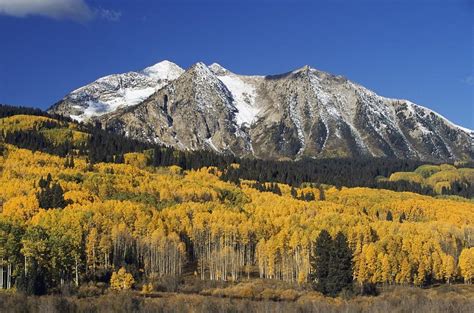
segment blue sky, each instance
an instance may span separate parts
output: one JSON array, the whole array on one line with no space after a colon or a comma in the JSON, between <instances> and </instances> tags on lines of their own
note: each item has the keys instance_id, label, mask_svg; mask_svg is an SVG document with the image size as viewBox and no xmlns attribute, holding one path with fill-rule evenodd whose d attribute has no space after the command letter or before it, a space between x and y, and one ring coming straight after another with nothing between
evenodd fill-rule
<instances>
[{"instance_id":1,"label":"blue sky","mask_svg":"<svg viewBox=\"0 0 474 313\"><path fill-rule=\"evenodd\" d=\"M217 62L236 73L249 74L274 74L288 71L307 64L318 69L342 75L384 96L407 99L435 110L460 125L474 129L474 50L474 3L469 0L439 1L435 0L405 1L401 0L355 1L273 1L255 0L187 1L183 0L165 1L124 0L106 1L80 0L42 0L44 5L39 5L33 0L0 0L0 103L46 108L70 91L104 75L140 69L167 58L185 68L200 60L207 63Z\"/></svg>"}]
</instances>

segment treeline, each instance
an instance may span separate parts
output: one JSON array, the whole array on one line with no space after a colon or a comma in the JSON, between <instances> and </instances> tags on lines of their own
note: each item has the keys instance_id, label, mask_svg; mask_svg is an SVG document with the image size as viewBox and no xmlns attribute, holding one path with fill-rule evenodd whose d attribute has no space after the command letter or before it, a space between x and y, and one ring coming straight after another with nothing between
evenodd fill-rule
<instances>
[{"instance_id":1,"label":"treeline","mask_svg":"<svg viewBox=\"0 0 474 313\"><path fill-rule=\"evenodd\" d=\"M75 122L71 118L56 114L51 114L40 109L36 108L17 106L12 106L8 105L0 104L0 118L10 117L16 115L27 115L40 116L52 118L60 121L69 122Z\"/></svg>"},{"instance_id":2,"label":"treeline","mask_svg":"<svg viewBox=\"0 0 474 313\"><path fill-rule=\"evenodd\" d=\"M387 176L394 172L403 171L412 171L422 164L418 161L380 158L359 159L335 158L333 159L305 159L297 161L280 161L249 159L241 159L239 163L240 167L232 167L227 170L224 176L226 180L233 181L239 178L261 181L285 183L294 186L298 186L305 182L311 182L317 184L323 183L338 186L354 187L355 186L376 187L376 182L375 178L378 176Z\"/></svg>"},{"instance_id":3,"label":"treeline","mask_svg":"<svg viewBox=\"0 0 474 313\"><path fill-rule=\"evenodd\" d=\"M357 186L402 191L408 191L431 196L437 195L431 187L408 181L378 181L377 176L389 176L393 172L413 171L423 163L412 160L384 159L323 159L317 160L309 159L294 161L277 161L253 159L241 159L231 155L221 155L208 151L181 151L168 147L153 145L105 131L99 128L89 126L88 131L89 136L86 144L75 144L69 141L53 144L38 130L4 132L4 142L34 151L40 151L64 157L68 155L85 155L91 164L102 162L113 163L124 163L124 154L132 152L144 152L149 151L148 166L167 166L176 165L186 170L196 169L211 166L217 167L223 172L222 180L238 184L241 179L263 182L275 182L288 184L292 186L299 186L303 183L310 182L316 185L325 184L333 185L337 187L353 187ZM451 188L444 188L442 195L456 195L469 198L474 197L474 186L468 182L462 183L454 182ZM240 164L236 168L230 164Z\"/></svg>"},{"instance_id":4,"label":"treeline","mask_svg":"<svg viewBox=\"0 0 474 313\"><path fill-rule=\"evenodd\" d=\"M3 135L3 139L5 143L12 144L20 148L27 149L33 151L33 152L38 151L45 152L51 154L57 155L63 157L69 154L73 151L74 147L71 142L67 141L63 143L57 144L52 144L41 132L34 130L27 131L19 130L20 131L6 132Z\"/></svg>"},{"instance_id":5,"label":"treeline","mask_svg":"<svg viewBox=\"0 0 474 313\"><path fill-rule=\"evenodd\" d=\"M230 155L223 155L208 151L180 151L173 148L147 143L132 139L101 129L99 125L89 125L79 124L78 129L89 134L87 143L76 143L68 141L61 143L52 143L38 130L22 130L2 133L5 142L16 146L34 151L40 151L60 156L73 155L79 155L86 156L90 164L102 162L117 163L124 163L124 154L131 152L146 152L148 156L148 166L165 166L176 165L186 170L212 166L218 167L223 173L222 180L238 184L241 179L252 180L259 182L275 182L288 184L296 187L307 181L316 185L325 184L350 187L356 186L387 189L397 191L409 191L427 195L436 195L432 188L415 182L399 181L381 181L376 178L380 176L388 177L392 173L397 172L412 171L422 164L420 161L382 158L352 159L343 158L337 159L306 159L295 161L280 161L240 158ZM0 106L0 117L5 117L17 114L28 114L59 118L37 109ZM452 188L447 188L442 194L449 195L456 195L468 198L474 197L474 186L468 182L460 184L453 183ZM66 118L61 118L60 121L71 121ZM240 166L230 166L235 163Z\"/></svg>"}]
</instances>

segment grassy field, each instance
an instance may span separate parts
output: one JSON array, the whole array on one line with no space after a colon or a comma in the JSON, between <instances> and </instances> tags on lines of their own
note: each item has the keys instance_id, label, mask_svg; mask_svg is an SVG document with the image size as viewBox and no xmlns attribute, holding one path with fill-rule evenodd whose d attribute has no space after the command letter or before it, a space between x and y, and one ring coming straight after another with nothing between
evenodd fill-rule
<instances>
[{"instance_id":1,"label":"grassy field","mask_svg":"<svg viewBox=\"0 0 474 313\"><path fill-rule=\"evenodd\" d=\"M424 289L414 287L390 286L380 289L380 295L373 297L346 297L330 298L304 288L288 288L292 286L261 280L254 281L225 286L210 285L194 286L183 289L178 292L155 292L146 295L136 292L101 292L99 287L84 287L79 292L68 296L54 295L38 297L27 297L21 294L9 293L0 293L0 312L49 312L53 313L76 312L226 312L344 312L348 313L357 312L372 312L376 313L401 312L474 312L474 285L445 285Z\"/></svg>"}]
</instances>

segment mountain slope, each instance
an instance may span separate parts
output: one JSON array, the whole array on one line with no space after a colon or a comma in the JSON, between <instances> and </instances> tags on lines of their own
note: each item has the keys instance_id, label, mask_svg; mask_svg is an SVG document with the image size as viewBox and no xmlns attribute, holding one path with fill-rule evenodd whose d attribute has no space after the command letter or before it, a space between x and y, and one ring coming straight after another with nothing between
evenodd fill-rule
<instances>
[{"instance_id":1,"label":"mountain slope","mask_svg":"<svg viewBox=\"0 0 474 313\"><path fill-rule=\"evenodd\" d=\"M457 126L429 109L414 104L409 101L385 98L340 76L335 76L306 66L300 69L280 75L266 76L247 76L235 74L215 63L208 67L202 63L197 63L182 74L160 78L155 86L156 92L145 100L129 101L118 106L110 105L98 115L88 107L82 115L102 122L104 127L140 140L156 142L183 149L206 149L230 153L240 156L253 156L266 159L282 159L344 157L391 157L432 161L473 160L470 131ZM70 109L89 104L88 98L69 95L60 102L61 110L55 105L50 111L77 117ZM107 92L93 90L95 98L107 97ZM131 77L129 84L139 79ZM166 72L157 66L159 73Z\"/></svg>"},{"instance_id":2,"label":"mountain slope","mask_svg":"<svg viewBox=\"0 0 474 313\"><path fill-rule=\"evenodd\" d=\"M103 77L85 86L73 91L49 109L49 113L56 113L69 116L75 120L82 121L114 111L121 107L139 104L159 89L171 81L179 77L185 71L174 63L167 61L163 61L138 72L129 72L121 74L115 74Z\"/></svg>"}]
</instances>

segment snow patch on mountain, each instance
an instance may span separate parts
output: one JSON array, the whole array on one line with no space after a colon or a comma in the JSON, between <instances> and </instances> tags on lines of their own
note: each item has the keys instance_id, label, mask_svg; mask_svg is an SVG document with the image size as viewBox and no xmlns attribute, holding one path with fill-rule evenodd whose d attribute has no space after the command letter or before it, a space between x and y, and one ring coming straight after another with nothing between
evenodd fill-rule
<instances>
[{"instance_id":1,"label":"snow patch on mountain","mask_svg":"<svg viewBox=\"0 0 474 313\"><path fill-rule=\"evenodd\" d=\"M69 115L74 119L78 121L85 121L93 117L112 112L122 107L136 105L144 101L155 92L163 87L173 80L176 79L185 71L177 65L168 61L162 61L139 72L130 72L119 74L114 74L102 77L91 83L75 90L65 97L58 103L71 103L71 107L75 110Z\"/></svg>"},{"instance_id":2,"label":"snow patch on mountain","mask_svg":"<svg viewBox=\"0 0 474 313\"><path fill-rule=\"evenodd\" d=\"M428 108L418 104L416 104L408 100L402 100L410 107L417 107L425 111L427 115L428 114L432 114L431 113L442 119L445 123L454 128L459 129L469 134L474 133L474 130L469 129L458 125L452 122L442 115Z\"/></svg>"},{"instance_id":3,"label":"snow patch on mountain","mask_svg":"<svg viewBox=\"0 0 474 313\"><path fill-rule=\"evenodd\" d=\"M232 95L233 103L237 111L235 116L238 127L244 126L248 127L257 120L259 112L260 111L255 102L257 92L255 86L249 82L253 79L261 77L259 76L242 76L231 72L219 64L217 63L213 63L208 67L226 87Z\"/></svg>"},{"instance_id":4,"label":"snow patch on mountain","mask_svg":"<svg viewBox=\"0 0 474 313\"><path fill-rule=\"evenodd\" d=\"M245 124L249 126L256 120L258 116L259 110L255 105L256 92L255 87L245 82L240 78L236 75L232 74L228 74L223 76L217 76L224 84L232 94L233 102L237 110L236 119L237 124L241 126Z\"/></svg>"},{"instance_id":5,"label":"snow patch on mountain","mask_svg":"<svg viewBox=\"0 0 474 313\"><path fill-rule=\"evenodd\" d=\"M214 151L219 152L221 151L214 145L214 144L212 140L212 138L209 138L205 139L205 141Z\"/></svg>"},{"instance_id":6,"label":"snow patch on mountain","mask_svg":"<svg viewBox=\"0 0 474 313\"><path fill-rule=\"evenodd\" d=\"M303 124L301 119L301 115L297 111L297 105L298 105L297 101L296 96L292 95L288 100L289 108L290 119L292 120L296 128L298 139L300 142L301 146L298 152L297 151L297 155L300 155L304 150L306 145L305 140L305 135L303 129Z\"/></svg>"}]
</instances>

